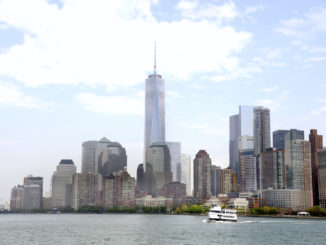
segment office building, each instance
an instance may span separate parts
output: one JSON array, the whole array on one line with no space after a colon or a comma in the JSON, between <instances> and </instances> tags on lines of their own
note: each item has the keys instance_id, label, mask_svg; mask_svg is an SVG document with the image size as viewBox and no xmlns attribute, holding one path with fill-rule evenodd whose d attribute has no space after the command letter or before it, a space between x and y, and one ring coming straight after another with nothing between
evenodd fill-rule
<instances>
[{"instance_id":1,"label":"office building","mask_svg":"<svg viewBox=\"0 0 326 245\"><path fill-rule=\"evenodd\" d=\"M253 191L257 190L257 184L256 159L254 155L254 150L252 149L241 149L239 153L239 185L240 191Z\"/></svg>"},{"instance_id":2,"label":"office building","mask_svg":"<svg viewBox=\"0 0 326 245\"><path fill-rule=\"evenodd\" d=\"M303 190L293 189L264 189L266 190L262 190L262 206L266 206L282 208L290 208L294 210L301 210L306 208L304 201L304 195L302 191Z\"/></svg>"},{"instance_id":3,"label":"office building","mask_svg":"<svg viewBox=\"0 0 326 245\"><path fill-rule=\"evenodd\" d=\"M112 142L105 137L104 137L98 141L96 145L95 152L94 169L94 173L100 173L99 167L100 169L100 165L99 161L102 159L100 157L103 151L106 150L107 150L109 144L115 142Z\"/></svg>"},{"instance_id":4,"label":"office building","mask_svg":"<svg viewBox=\"0 0 326 245\"><path fill-rule=\"evenodd\" d=\"M23 208L23 202L24 186L22 185L16 185L18 186L14 186L11 190L10 205L10 209L11 211L22 210Z\"/></svg>"},{"instance_id":5,"label":"office building","mask_svg":"<svg viewBox=\"0 0 326 245\"><path fill-rule=\"evenodd\" d=\"M72 203L72 207L76 210L83 206L90 205L96 205L98 190L100 189L102 181L101 175L97 174L87 173L75 173L73 176L73 184Z\"/></svg>"},{"instance_id":6,"label":"office building","mask_svg":"<svg viewBox=\"0 0 326 245\"><path fill-rule=\"evenodd\" d=\"M144 190L144 186L145 176L144 171L143 164L139 164L137 168L137 182L136 186L138 186L142 192Z\"/></svg>"},{"instance_id":7,"label":"office building","mask_svg":"<svg viewBox=\"0 0 326 245\"><path fill-rule=\"evenodd\" d=\"M149 75L145 83L145 125L144 158L144 163L146 163L146 158L147 150L149 146L156 142L165 142L165 83L161 75L156 73L156 54L155 56L154 70L153 74Z\"/></svg>"},{"instance_id":8,"label":"office building","mask_svg":"<svg viewBox=\"0 0 326 245\"><path fill-rule=\"evenodd\" d=\"M98 172L104 176L108 176L114 173L122 171L127 167L127 157L125 148L122 147L120 143L116 142L110 142L105 149L102 149L102 151L99 156L98 167Z\"/></svg>"},{"instance_id":9,"label":"office building","mask_svg":"<svg viewBox=\"0 0 326 245\"><path fill-rule=\"evenodd\" d=\"M319 205L319 197L318 178L318 150L322 149L323 147L323 136L317 134L317 130L315 129L311 129L310 132L309 136L309 140L311 148L311 161L312 177L313 197L313 205Z\"/></svg>"},{"instance_id":10,"label":"office building","mask_svg":"<svg viewBox=\"0 0 326 245\"><path fill-rule=\"evenodd\" d=\"M53 173L52 180L52 191L51 208L54 209L60 209L69 208L71 207L72 199L72 178L73 176L76 172L76 167L73 161L69 159L65 159L60 161L59 165L57 167L57 171Z\"/></svg>"},{"instance_id":11,"label":"office building","mask_svg":"<svg viewBox=\"0 0 326 245\"><path fill-rule=\"evenodd\" d=\"M232 169L228 168L221 170L220 179L220 194L228 194L228 193L237 191L237 178L235 173Z\"/></svg>"},{"instance_id":12,"label":"office building","mask_svg":"<svg viewBox=\"0 0 326 245\"><path fill-rule=\"evenodd\" d=\"M211 160L209 156L205 150L200 150L196 155L194 162L193 170L194 172L194 197L196 198L207 199L211 197L211 178L210 174L211 168Z\"/></svg>"},{"instance_id":13,"label":"office building","mask_svg":"<svg viewBox=\"0 0 326 245\"><path fill-rule=\"evenodd\" d=\"M148 183L151 187L148 193L156 196L159 192L163 186L171 182L172 182L171 161L170 156L169 149L165 143L157 142L153 143L149 148L148 147L146 160L147 160L145 171L145 177L147 173L147 175L151 180L145 178Z\"/></svg>"},{"instance_id":14,"label":"office building","mask_svg":"<svg viewBox=\"0 0 326 245\"><path fill-rule=\"evenodd\" d=\"M171 160L171 169L173 177L173 181L181 182L181 143L179 142L165 142L167 145L169 149Z\"/></svg>"},{"instance_id":15,"label":"office building","mask_svg":"<svg viewBox=\"0 0 326 245\"><path fill-rule=\"evenodd\" d=\"M282 189L286 187L285 183L286 179L285 167L284 156L284 150L278 150L275 148L268 148L262 153L261 158L261 185L262 183L261 189L267 189L271 188L276 189Z\"/></svg>"},{"instance_id":16,"label":"office building","mask_svg":"<svg viewBox=\"0 0 326 245\"><path fill-rule=\"evenodd\" d=\"M275 148L279 150L284 150L285 148L285 143L286 135L288 138L289 136L291 140L299 139L304 140L304 131L302 130L295 129L292 129L288 130L278 130L273 132L273 148Z\"/></svg>"},{"instance_id":17,"label":"office building","mask_svg":"<svg viewBox=\"0 0 326 245\"><path fill-rule=\"evenodd\" d=\"M87 141L82 143L82 161L81 172L84 173L94 173L95 171L95 154L97 143L97 141Z\"/></svg>"},{"instance_id":18,"label":"office building","mask_svg":"<svg viewBox=\"0 0 326 245\"><path fill-rule=\"evenodd\" d=\"M211 179L211 192L212 196L218 196L220 192L220 183L221 167L213 165L211 165L211 175L210 173Z\"/></svg>"},{"instance_id":19,"label":"office building","mask_svg":"<svg viewBox=\"0 0 326 245\"><path fill-rule=\"evenodd\" d=\"M181 183L187 184L186 185L186 191L187 195L192 195L191 174L191 159L190 155L184 154L182 154L181 157Z\"/></svg>"},{"instance_id":20,"label":"office building","mask_svg":"<svg viewBox=\"0 0 326 245\"><path fill-rule=\"evenodd\" d=\"M43 177L33 177L32 175L25 177L24 178L24 186L23 205L25 210L29 210L34 209L43 208Z\"/></svg>"},{"instance_id":21,"label":"office building","mask_svg":"<svg viewBox=\"0 0 326 245\"><path fill-rule=\"evenodd\" d=\"M254 153L255 155L259 155L266 149L271 147L270 123L270 111L268 108L262 107L255 107L254 110L254 126L253 124L254 130L253 134L254 140Z\"/></svg>"}]
</instances>

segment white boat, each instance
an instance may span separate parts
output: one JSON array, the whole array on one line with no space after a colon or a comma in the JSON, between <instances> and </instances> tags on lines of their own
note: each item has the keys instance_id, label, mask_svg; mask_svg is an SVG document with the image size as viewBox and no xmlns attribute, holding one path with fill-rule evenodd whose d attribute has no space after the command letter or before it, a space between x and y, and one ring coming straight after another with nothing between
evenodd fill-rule
<instances>
[{"instance_id":1,"label":"white boat","mask_svg":"<svg viewBox=\"0 0 326 245\"><path fill-rule=\"evenodd\" d=\"M214 206L212 207L211 207L208 213L208 219L214 221L230 221L235 222L237 221L237 217L236 210L232 209L223 209L219 206Z\"/></svg>"}]
</instances>

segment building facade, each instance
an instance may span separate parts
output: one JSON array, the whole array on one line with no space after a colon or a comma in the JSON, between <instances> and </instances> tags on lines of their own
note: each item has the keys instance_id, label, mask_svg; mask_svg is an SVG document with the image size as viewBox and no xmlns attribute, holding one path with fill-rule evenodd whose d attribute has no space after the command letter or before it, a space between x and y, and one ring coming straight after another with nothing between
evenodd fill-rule
<instances>
[{"instance_id":1,"label":"building facade","mask_svg":"<svg viewBox=\"0 0 326 245\"><path fill-rule=\"evenodd\" d=\"M211 178L210 174L211 168L211 160L209 156L205 150L200 150L196 155L194 162L193 168L194 170L194 196L195 198L199 198L206 199L211 197Z\"/></svg>"},{"instance_id":2,"label":"building facade","mask_svg":"<svg viewBox=\"0 0 326 245\"><path fill-rule=\"evenodd\" d=\"M254 141L254 151L255 155L260 155L266 148L270 148L271 144L270 125L270 111L268 108L262 107L255 107L254 110L254 118L253 116L254 123L253 127L254 131L253 133Z\"/></svg>"},{"instance_id":3,"label":"building facade","mask_svg":"<svg viewBox=\"0 0 326 245\"><path fill-rule=\"evenodd\" d=\"M82 161L81 172L84 173L94 173L95 171L95 154L97 143L97 141L87 141L82 143Z\"/></svg>"},{"instance_id":4,"label":"building facade","mask_svg":"<svg viewBox=\"0 0 326 245\"><path fill-rule=\"evenodd\" d=\"M313 204L315 205L319 205L319 197L318 178L318 150L321 150L323 147L323 136L317 134L317 130L315 129L311 129L310 132L309 136L309 140L311 148L311 159L312 177L313 197Z\"/></svg>"},{"instance_id":5,"label":"building facade","mask_svg":"<svg viewBox=\"0 0 326 245\"><path fill-rule=\"evenodd\" d=\"M181 183L187 184L186 185L186 194L190 196L191 195L192 195L191 172L191 156L186 154L182 154L181 157Z\"/></svg>"},{"instance_id":6,"label":"building facade","mask_svg":"<svg viewBox=\"0 0 326 245\"><path fill-rule=\"evenodd\" d=\"M211 179L211 192L212 196L218 196L220 192L220 185L221 171L221 167L213 165L211 165L211 175L210 173Z\"/></svg>"},{"instance_id":7,"label":"building facade","mask_svg":"<svg viewBox=\"0 0 326 245\"><path fill-rule=\"evenodd\" d=\"M73 176L73 184L72 203L72 207L76 210L83 206L90 205L96 205L97 203L97 197L98 191L102 182L102 180L101 175L97 174L87 173L75 173Z\"/></svg>"},{"instance_id":8,"label":"building facade","mask_svg":"<svg viewBox=\"0 0 326 245\"><path fill-rule=\"evenodd\" d=\"M304 140L304 131L302 130L295 129L291 129L289 130L278 130L273 132L273 147L279 150L283 150L285 149L285 145L286 135L288 138L289 136L291 140L299 139Z\"/></svg>"},{"instance_id":9,"label":"building facade","mask_svg":"<svg viewBox=\"0 0 326 245\"><path fill-rule=\"evenodd\" d=\"M326 148L324 148L318 151L318 175L319 193L319 203L320 207L325 208L326 208Z\"/></svg>"},{"instance_id":10,"label":"building facade","mask_svg":"<svg viewBox=\"0 0 326 245\"><path fill-rule=\"evenodd\" d=\"M72 203L72 178L73 176L76 172L76 167L73 161L69 159L65 159L60 161L59 165L57 167L57 171L53 173L52 180L52 185L51 192L52 190L51 208L54 209L61 209L70 208Z\"/></svg>"},{"instance_id":11,"label":"building facade","mask_svg":"<svg viewBox=\"0 0 326 245\"><path fill-rule=\"evenodd\" d=\"M22 210L23 208L23 202L24 186L22 185L18 185L14 187L13 187L11 191L10 204L10 210L13 211L18 210Z\"/></svg>"},{"instance_id":12,"label":"building facade","mask_svg":"<svg viewBox=\"0 0 326 245\"><path fill-rule=\"evenodd\" d=\"M304 200L304 194L302 190L294 189L265 189L267 190L262 190L262 206L266 206L282 208L290 208L294 210L302 210L306 208Z\"/></svg>"},{"instance_id":13,"label":"building facade","mask_svg":"<svg viewBox=\"0 0 326 245\"><path fill-rule=\"evenodd\" d=\"M240 150L239 155L240 174L239 175L239 185L240 191L253 191L257 190L257 174L256 169L257 171L256 164L256 159L254 155L254 150L252 149L242 149L244 150Z\"/></svg>"},{"instance_id":14,"label":"building facade","mask_svg":"<svg viewBox=\"0 0 326 245\"><path fill-rule=\"evenodd\" d=\"M171 162L170 156L169 149L165 143L156 142L149 147L147 151L145 174L145 178L147 183L144 186L149 185L151 190L147 190L149 194L157 196L161 188L172 181Z\"/></svg>"},{"instance_id":15,"label":"building facade","mask_svg":"<svg viewBox=\"0 0 326 245\"><path fill-rule=\"evenodd\" d=\"M239 172L239 156L238 143L238 139L241 134L240 133L240 119L239 114L234 115L230 116L229 121L229 154L230 168L237 173Z\"/></svg>"},{"instance_id":16,"label":"building facade","mask_svg":"<svg viewBox=\"0 0 326 245\"><path fill-rule=\"evenodd\" d=\"M220 194L228 194L228 193L237 191L237 183L236 185L237 178L235 173L232 169L228 168L221 170L220 181Z\"/></svg>"},{"instance_id":17,"label":"building facade","mask_svg":"<svg viewBox=\"0 0 326 245\"><path fill-rule=\"evenodd\" d=\"M43 207L43 177L34 177L30 175L24 178L24 186L23 205L23 209L27 210L36 209L42 209Z\"/></svg>"},{"instance_id":18,"label":"building facade","mask_svg":"<svg viewBox=\"0 0 326 245\"><path fill-rule=\"evenodd\" d=\"M181 182L181 143L179 142L165 142L167 145L169 149L171 160L171 170L173 177L173 181L176 181Z\"/></svg>"},{"instance_id":19,"label":"building facade","mask_svg":"<svg viewBox=\"0 0 326 245\"><path fill-rule=\"evenodd\" d=\"M108 143L106 148L102 149L102 151L99 155L98 167L98 171L101 175L106 176L122 171L127 167L127 157L125 148L122 147L120 143L116 142L111 142L109 143Z\"/></svg>"}]
</instances>

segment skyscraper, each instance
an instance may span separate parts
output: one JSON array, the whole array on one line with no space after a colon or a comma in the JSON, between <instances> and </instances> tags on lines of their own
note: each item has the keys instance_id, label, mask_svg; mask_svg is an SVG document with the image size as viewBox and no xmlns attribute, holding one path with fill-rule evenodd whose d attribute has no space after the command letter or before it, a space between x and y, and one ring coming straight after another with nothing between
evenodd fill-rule
<instances>
[{"instance_id":1,"label":"skyscraper","mask_svg":"<svg viewBox=\"0 0 326 245\"><path fill-rule=\"evenodd\" d=\"M122 171L127 167L127 157L125 148L122 147L120 143L116 142L110 142L109 144L108 142L106 148L102 148L102 151L99 156L98 167L98 173L102 174L104 176L108 176L112 174L117 172Z\"/></svg>"},{"instance_id":2,"label":"skyscraper","mask_svg":"<svg viewBox=\"0 0 326 245\"><path fill-rule=\"evenodd\" d=\"M210 198L212 194L211 193L211 179L210 175L211 167L211 160L209 156L205 150L200 150L196 155L195 159L194 160L194 168L193 166L194 172L194 197L199 198L204 198L202 199Z\"/></svg>"},{"instance_id":3,"label":"skyscraper","mask_svg":"<svg viewBox=\"0 0 326 245\"><path fill-rule=\"evenodd\" d=\"M158 195L159 192L164 185L168 184L172 181L171 162L169 150L166 144L161 142L156 142L149 147L147 151L145 177L145 182L146 180L145 186L150 186L150 189L148 190L149 194ZM148 177L153 178L148 180Z\"/></svg>"},{"instance_id":4,"label":"skyscraper","mask_svg":"<svg viewBox=\"0 0 326 245\"><path fill-rule=\"evenodd\" d=\"M187 184L186 185L186 191L187 195L191 195L192 194L191 177L191 159L190 155L184 154L182 154L181 157L181 183Z\"/></svg>"},{"instance_id":5,"label":"skyscraper","mask_svg":"<svg viewBox=\"0 0 326 245\"><path fill-rule=\"evenodd\" d=\"M155 142L165 142L165 83L161 75L156 73L156 49L155 47L154 70L153 74L149 75L145 83L145 122L144 157L144 163L146 163L146 152L150 145ZM146 172L146 165L145 170Z\"/></svg>"},{"instance_id":6,"label":"skyscraper","mask_svg":"<svg viewBox=\"0 0 326 245\"><path fill-rule=\"evenodd\" d=\"M82 161L81 172L84 173L94 173L95 171L95 154L97 143L97 141L87 141L82 143Z\"/></svg>"},{"instance_id":7,"label":"skyscraper","mask_svg":"<svg viewBox=\"0 0 326 245\"><path fill-rule=\"evenodd\" d=\"M310 130L309 139L311 147L311 157L312 177L313 197L313 201L314 205L319 205L319 197L318 178L318 150L322 149L323 147L323 136L317 134L317 130L316 129L312 129Z\"/></svg>"},{"instance_id":8,"label":"skyscraper","mask_svg":"<svg viewBox=\"0 0 326 245\"><path fill-rule=\"evenodd\" d=\"M239 108L239 113L230 117L229 124L230 136L229 143L229 153L230 167L238 176L239 170L239 152L238 141L240 136L246 136L244 135L251 137L253 136L253 106L244 105L240 105Z\"/></svg>"},{"instance_id":9,"label":"skyscraper","mask_svg":"<svg viewBox=\"0 0 326 245\"><path fill-rule=\"evenodd\" d=\"M23 205L25 210L43 208L43 177L34 177L30 175L24 178L24 186Z\"/></svg>"},{"instance_id":10,"label":"skyscraper","mask_svg":"<svg viewBox=\"0 0 326 245\"><path fill-rule=\"evenodd\" d=\"M254 150L252 149L242 149L244 150L240 150L239 155L239 185L240 191L253 191L257 190L257 181L256 164L256 160L254 154Z\"/></svg>"},{"instance_id":11,"label":"skyscraper","mask_svg":"<svg viewBox=\"0 0 326 245\"><path fill-rule=\"evenodd\" d=\"M212 196L218 196L218 195L220 192L220 183L221 167L215 165L211 165L211 190Z\"/></svg>"},{"instance_id":12,"label":"skyscraper","mask_svg":"<svg viewBox=\"0 0 326 245\"><path fill-rule=\"evenodd\" d=\"M176 181L181 182L181 143L179 142L166 142L167 146L169 149L171 160L171 169L173 177L173 181Z\"/></svg>"},{"instance_id":13,"label":"skyscraper","mask_svg":"<svg viewBox=\"0 0 326 245\"><path fill-rule=\"evenodd\" d=\"M53 173L52 180L52 191L51 208L61 209L66 208L70 208L72 203L72 180L73 174L77 173L76 172L76 167L73 161L69 159L65 159L60 161L59 165L57 167L57 171Z\"/></svg>"},{"instance_id":14,"label":"skyscraper","mask_svg":"<svg viewBox=\"0 0 326 245\"><path fill-rule=\"evenodd\" d=\"M286 136L289 132L289 135L286 137L290 137L291 140L300 139L304 140L304 131L302 130L295 129L292 129L288 130L278 130L273 132L273 147L280 150L285 149L285 142Z\"/></svg>"},{"instance_id":15,"label":"skyscraper","mask_svg":"<svg viewBox=\"0 0 326 245\"><path fill-rule=\"evenodd\" d=\"M100 173L99 170L99 158L102 152L107 149L109 143L111 143L112 142L105 137L104 137L98 141L96 145L95 154L94 169L94 173Z\"/></svg>"},{"instance_id":16,"label":"skyscraper","mask_svg":"<svg viewBox=\"0 0 326 245\"><path fill-rule=\"evenodd\" d=\"M271 144L270 125L270 111L268 108L262 107L255 107L254 110L254 119L253 117L254 123L253 127L254 131L253 133L254 139L254 151L255 155L260 155L266 148L270 148Z\"/></svg>"}]
</instances>

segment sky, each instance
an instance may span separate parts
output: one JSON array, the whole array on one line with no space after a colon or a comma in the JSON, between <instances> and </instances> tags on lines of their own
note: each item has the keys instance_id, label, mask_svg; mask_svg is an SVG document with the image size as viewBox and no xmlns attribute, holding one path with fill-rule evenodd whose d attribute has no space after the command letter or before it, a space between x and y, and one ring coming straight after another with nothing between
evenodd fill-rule
<instances>
[{"instance_id":1,"label":"sky","mask_svg":"<svg viewBox=\"0 0 326 245\"><path fill-rule=\"evenodd\" d=\"M72 159L77 167L77 171L81 171L81 142L89 140L98 140L105 136L110 140L120 142L126 149L128 157L128 171L135 177L137 165L142 162L144 133L144 81L153 70L154 41L157 47L157 71L165 78L166 100L166 141L181 141L182 153L190 154L193 159L198 150L204 149L209 153L213 164L223 167L228 167L229 116L238 113L238 105L267 106L271 111L271 130L296 128L304 130L307 140L310 128L317 128L320 135L326 135L326 2L319 0L232 1L214 0L203 1L195 0L116 0L0 0L0 203L9 200L11 187L23 183L23 177L31 174L44 177L45 195L49 193L51 177L61 159Z\"/></svg>"}]
</instances>

